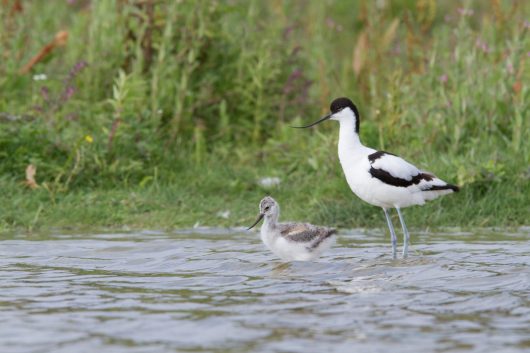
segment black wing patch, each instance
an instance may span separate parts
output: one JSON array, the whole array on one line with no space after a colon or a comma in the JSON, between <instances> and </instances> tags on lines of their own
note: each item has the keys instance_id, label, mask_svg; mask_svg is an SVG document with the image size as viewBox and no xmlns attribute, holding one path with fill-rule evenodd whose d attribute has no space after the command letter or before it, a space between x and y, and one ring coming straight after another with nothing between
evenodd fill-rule
<instances>
[{"instance_id":1,"label":"black wing patch","mask_svg":"<svg viewBox=\"0 0 530 353\"><path fill-rule=\"evenodd\" d=\"M377 152L370 154L368 157L370 164L372 164L378 159L385 155L388 155L397 156L393 154L388 152L382 151L377 151Z\"/></svg>"},{"instance_id":2,"label":"black wing patch","mask_svg":"<svg viewBox=\"0 0 530 353\"><path fill-rule=\"evenodd\" d=\"M451 190L454 192L459 192L460 188L457 186L451 184L448 184L444 185L432 185L425 187L427 188L422 189L422 191L428 191L447 190Z\"/></svg>"},{"instance_id":3,"label":"black wing patch","mask_svg":"<svg viewBox=\"0 0 530 353\"><path fill-rule=\"evenodd\" d=\"M428 181L432 181L434 177L430 174L426 173L419 173L415 175L409 180L393 176L388 172L384 170L371 167L369 171L371 176L378 179L384 183L390 185L398 187L407 187L418 184L423 180Z\"/></svg>"}]
</instances>

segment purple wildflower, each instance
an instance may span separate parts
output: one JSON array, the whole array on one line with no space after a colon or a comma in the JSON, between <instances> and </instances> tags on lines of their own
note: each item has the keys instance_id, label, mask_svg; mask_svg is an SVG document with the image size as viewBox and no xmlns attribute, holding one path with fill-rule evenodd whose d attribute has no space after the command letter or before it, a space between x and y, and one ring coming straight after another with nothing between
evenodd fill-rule
<instances>
[{"instance_id":1,"label":"purple wildflower","mask_svg":"<svg viewBox=\"0 0 530 353\"><path fill-rule=\"evenodd\" d=\"M296 82L298 79L303 78L303 74L302 70L298 69L295 69L289 76L283 88L284 95L293 92L295 88Z\"/></svg>"},{"instance_id":2,"label":"purple wildflower","mask_svg":"<svg viewBox=\"0 0 530 353\"><path fill-rule=\"evenodd\" d=\"M481 40L481 38L477 38L476 43L475 42L476 47L480 48L484 53L489 53L490 51L490 49L487 43L486 42Z\"/></svg>"},{"instance_id":3,"label":"purple wildflower","mask_svg":"<svg viewBox=\"0 0 530 353\"><path fill-rule=\"evenodd\" d=\"M398 43L396 43L396 44L392 46L390 50L391 54L396 55L400 55L402 52L401 45Z\"/></svg>"},{"instance_id":4,"label":"purple wildflower","mask_svg":"<svg viewBox=\"0 0 530 353\"><path fill-rule=\"evenodd\" d=\"M68 101L73 95L75 92L75 88L72 86L67 86L63 92L61 96L61 100L64 102Z\"/></svg>"},{"instance_id":5,"label":"purple wildflower","mask_svg":"<svg viewBox=\"0 0 530 353\"><path fill-rule=\"evenodd\" d=\"M70 71L67 78L65 79L65 83L67 83L75 79L75 78L84 68L88 66L88 64L86 61L82 60L77 63L74 66Z\"/></svg>"},{"instance_id":6,"label":"purple wildflower","mask_svg":"<svg viewBox=\"0 0 530 353\"><path fill-rule=\"evenodd\" d=\"M295 27L293 26L289 26L285 28L283 32L283 38L285 39L289 38L290 34L294 31Z\"/></svg>"},{"instance_id":7,"label":"purple wildflower","mask_svg":"<svg viewBox=\"0 0 530 353\"><path fill-rule=\"evenodd\" d=\"M50 98L49 94L50 92L48 87L46 86L42 86L40 91L41 95L45 102L49 102Z\"/></svg>"},{"instance_id":8,"label":"purple wildflower","mask_svg":"<svg viewBox=\"0 0 530 353\"><path fill-rule=\"evenodd\" d=\"M339 32L340 32L343 30L343 26L337 23L331 18L327 17L329 18L326 18L326 26L327 24L328 28L333 29Z\"/></svg>"},{"instance_id":9,"label":"purple wildflower","mask_svg":"<svg viewBox=\"0 0 530 353\"><path fill-rule=\"evenodd\" d=\"M74 121L78 120L78 114L74 112L75 113L70 113L65 116L65 119L68 121Z\"/></svg>"},{"instance_id":10,"label":"purple wildflower","mask_svg":"<svg viewBox=\"0 0 530 353\"><path fill-rule=\"evenodd\" d=\"M473 9L459 8L458 7L457 11L459 15L464 16L472 16L474 14L474 10Z\"/></svg>"},{"instance_id":11,"label":"purple wildflower","mask_svg":"<svg viewBox=\"0 0 530 353\"><path fill-rule=\"evenodd\" d=\"M335 23L334 20L328 17L327 19L326 17L326 24L329 28L333 29L335 27Z\"/></svg>"},{"instance_id":12,"label":"purple wildflower","mask_svg":"<svg viewBox=\"0 0 530 353\"><path fill-rule=\"evenodd\" d=\"M447 74L444 74L440 76L439 77L440 82L445 83L448 81L448 77Z\"/></svg>"}]
</instances>

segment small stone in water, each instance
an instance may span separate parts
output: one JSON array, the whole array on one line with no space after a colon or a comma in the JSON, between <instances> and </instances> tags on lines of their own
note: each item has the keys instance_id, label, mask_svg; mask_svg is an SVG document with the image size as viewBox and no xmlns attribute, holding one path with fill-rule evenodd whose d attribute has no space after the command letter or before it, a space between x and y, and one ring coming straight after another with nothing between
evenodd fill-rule
<instances>
[{"instance_id":1,"label":"small stone in water","mask_svg":"<svg viewBox=\"0 0 530 353\"><path fill-rule=\"evenodd\" d=\"M225 211L221 211L217 212L217 216L224 219L228 219L230 216L230 210L223 210Z\"/></svg>"},{"instance_id":2,"label":"small stone in water","mask_svg":"<svg viewBox=\"0 0 530 353\"><path fill-rule=\"evenodd\" d=\"M264 177L259 180L259 185L263 186L264 187L271 187L279 185L281 181L280 178L276 177Z\"/></svg>"}]
</instances>

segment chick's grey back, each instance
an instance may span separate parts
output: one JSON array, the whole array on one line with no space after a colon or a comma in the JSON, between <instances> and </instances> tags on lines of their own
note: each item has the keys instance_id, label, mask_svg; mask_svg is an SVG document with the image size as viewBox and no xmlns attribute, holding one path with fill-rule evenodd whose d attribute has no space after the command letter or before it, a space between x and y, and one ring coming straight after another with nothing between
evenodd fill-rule
<instances>
[{"instance_id":1,"label":"chick's grey back","mask_svg":"<svg viewBox=\"0 0 530 353\"><path fill-rule=\"evenodd\" d=\"M291 241L304 243L308 243L312 247L316 247L324 240L336 233L336 229L321 226L317 226L307 223L279 223L280 232L281 236Z\"/></svg>"}]
</instances>

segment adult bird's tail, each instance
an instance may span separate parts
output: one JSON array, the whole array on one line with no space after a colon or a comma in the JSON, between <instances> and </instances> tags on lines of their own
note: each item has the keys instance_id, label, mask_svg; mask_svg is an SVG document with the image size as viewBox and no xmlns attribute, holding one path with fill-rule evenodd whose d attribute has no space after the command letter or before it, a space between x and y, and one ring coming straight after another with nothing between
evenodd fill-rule
<instances>
[{"instance_id":1,"label":"adult bird's tail","mask_svg":"<svg viewBox=\"0 0 530 353\"><path fill-rule=\"evenodd\" d=\"M458 186L450 184L429 173L424 173L429 175L432 179L420 184L421 191L423 196L425 200L431 200L443 195L449 194L455 192L459 192L460 188Z\"/></svg>"}]
</instances>

